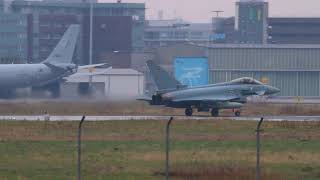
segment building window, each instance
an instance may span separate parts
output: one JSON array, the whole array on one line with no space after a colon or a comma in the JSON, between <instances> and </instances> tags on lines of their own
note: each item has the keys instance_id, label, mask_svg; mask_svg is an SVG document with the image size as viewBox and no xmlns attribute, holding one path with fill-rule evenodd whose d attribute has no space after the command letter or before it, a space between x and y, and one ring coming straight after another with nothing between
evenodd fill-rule
<instances>
[{"instance_id":1,"label":"building window","mask_svg":"<svg viewBox=\"0 0 320 180\"><path fill-rule=\"evenodd\" d=\"M137 15L133 15L132 18L133 21L139 21L140 19L141 18Z\"/></svg>"}]
</instances>

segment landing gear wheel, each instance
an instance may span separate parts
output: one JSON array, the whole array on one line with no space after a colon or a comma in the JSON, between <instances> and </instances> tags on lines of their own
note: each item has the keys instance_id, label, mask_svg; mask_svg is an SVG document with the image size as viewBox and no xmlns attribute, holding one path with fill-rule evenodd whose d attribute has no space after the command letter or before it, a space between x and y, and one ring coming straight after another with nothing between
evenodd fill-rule
<instances>
[{"instance_id":1,"label":"landing gear wheel","mask_svg":"<svg viewBox=\"0 0 320 180\"><path fill-rule=\"evenodd\" d=\"M60 83L58 82L54 82L56 83L53 83L49 85L49 91L51 92L51 96L54 98L58 98L60 95Z\"/></svg>"},{"instance_id":2,"label":"landing gear wheel","mask_svg":"<svg viewBox=\"0 0 320 180\"><path fill-rule=\"evenodd\" d=\"M188 116L192 116L193 112L193 109L191 108L186 108L185 111L185 115Z\"/></svg>"},{"instance_id":3,"label":"landing gear wheel","mask_svg":"<svg viewBox=\"0 0 320 180\"><path fill-rule=\"evenodd\" d=\"M211 116L214 117L218 117L219 115L219 110L217 109L212 109L211 112Z\"/></svg>"},{"instance_id":4,"label":"landing gear wheel","mask_svg":"<svg viewBox=\"0 0 320 180\"><path fill-rule=\"evenodd\" d=\"M235 111L235 116L238 117L241 115L241 111Z\"/></svg>"},{"instance_id":5,"label":"landing gear wheel","mask_svg":"<svg viewBox=\"0 0 320 180\"><path fill-rule=\"evenodd\" d=\"M153 95L152 98L152 105L160 105L162 100L161 101L161 96L159 95Z\"/></svg>"}]
</instances>

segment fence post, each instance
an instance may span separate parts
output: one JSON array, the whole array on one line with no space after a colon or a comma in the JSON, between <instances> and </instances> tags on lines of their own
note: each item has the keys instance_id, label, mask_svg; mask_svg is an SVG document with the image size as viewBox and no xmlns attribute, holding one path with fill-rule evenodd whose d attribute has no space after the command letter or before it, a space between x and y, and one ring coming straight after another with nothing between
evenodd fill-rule
<instances>
[{"instance_id":1,"label":"fence post","mask_svg":"<svg viewBox=\"0 0 320 180\"><path fill-rule=\"evenodd\" d=\"M173 117L170 117L170 119L167 123L166 128L166 157L165 172L166 180L169 180L169 159L170 143L170 127L172 120L173 122Z\"/></svg>"},{"instance_id":2,"label":"fence post","mask_svg":"<svg viewBox=\"0 0 320 180\"><path fill-rule=\"evenodd\" d=\"M264 130L262 130L260 129L263 122L264 118L262 117L259 122L257 126L256 133L256 152L257 150L256 154L257 152L256 156L257 154L256 161L256 180L260 180L261 175L260 172L260 132Z\"/></svg>"},{"instance_id":3,"label":"fence post","mask_svg":"<svg viewBox=\"0 0 320 180\"><path fill-rule=\"evenodd\" d=\"M85 116L82 116L82 118L79 124L78 131L78 155L77 170L77 180L81 180L81 135L82 125L85 119Z\"/></svg>"}]
</instances>

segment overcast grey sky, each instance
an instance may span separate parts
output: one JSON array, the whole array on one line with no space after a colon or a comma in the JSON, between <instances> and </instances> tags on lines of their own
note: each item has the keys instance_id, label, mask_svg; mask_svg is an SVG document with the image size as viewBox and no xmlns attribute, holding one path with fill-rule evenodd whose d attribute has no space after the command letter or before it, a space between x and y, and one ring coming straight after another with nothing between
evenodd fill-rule
<instances>
[{"instance_id":1,"label":"overcast grey sky","mask_svg":"<svg viewBox=\"0 0 320 180\"><path fill-rule=\"evenodd\" d=\"M147 8L146 13L148 19L153 19L157 18L158 11L163 9L165 18L170 18L179 17L189 21L198 22L209 22L212 15L211 10L224 10L224 16L233 16L235 12L235 0L121 0L124 2L137 2L141 3L145 2ZM269 12L270 16L277 16L286 17L290 16L299 17L320 17L320 0L269 0ZM116 0L99 0L99 2L116 2Z\"/></svg>"}]
</instances>

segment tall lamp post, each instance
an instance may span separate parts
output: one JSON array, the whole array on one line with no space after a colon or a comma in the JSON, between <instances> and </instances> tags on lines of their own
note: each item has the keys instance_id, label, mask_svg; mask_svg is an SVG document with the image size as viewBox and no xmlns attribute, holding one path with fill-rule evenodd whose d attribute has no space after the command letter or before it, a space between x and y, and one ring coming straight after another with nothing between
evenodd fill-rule
<instances>
[{"instance_id":1,"label":"tall lamp post","mask_svg":"<svg viewBox=\"0 0 320 180\"><path fill-rule=\"evenodd\" d=\"M92 50L93 46L92 48L93 44L93 2L94 1L90 0L90 41L89 45L90 43L89 52L89 64L91 65L93 63L92 60Z\"/></svg>"}]
</instances>

